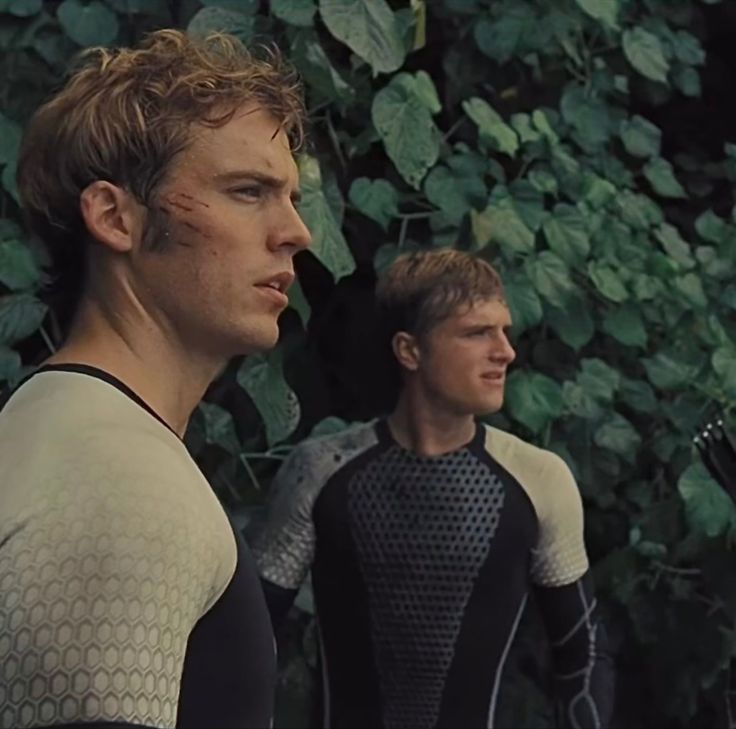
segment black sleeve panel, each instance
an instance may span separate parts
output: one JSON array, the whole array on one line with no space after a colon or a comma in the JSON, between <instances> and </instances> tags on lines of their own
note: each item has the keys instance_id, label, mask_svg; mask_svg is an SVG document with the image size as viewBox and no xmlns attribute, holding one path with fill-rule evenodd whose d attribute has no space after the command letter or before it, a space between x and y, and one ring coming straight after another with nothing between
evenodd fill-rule
<instances>
[{"instance_id":1,"label":"black sleeve panel","mask_svg":"<svg viewBox=\"0 0 736 729\"><path fill-rule=\"evenodd\" d=\"M274 632L277 632L283 621L286 617L298 593L298 589L292 589L284 588L265 579L261 579L261 583L270 615Z\"/></svg>"},{"instance_id":2,"label":"black sleeve panel","mask_svg":"<svg viewBox=\"0 0 736 729\"><path fill-rule=\"evenodd\" d=\"M558 726L567 729L604 729L609 726L613 706L614 686L614 672L605 629L599 616L590 573L588 571L582 578L568 585L550 588L537 588L540 607L551 644L557 702Z\"/></svg>"}]
</instances>

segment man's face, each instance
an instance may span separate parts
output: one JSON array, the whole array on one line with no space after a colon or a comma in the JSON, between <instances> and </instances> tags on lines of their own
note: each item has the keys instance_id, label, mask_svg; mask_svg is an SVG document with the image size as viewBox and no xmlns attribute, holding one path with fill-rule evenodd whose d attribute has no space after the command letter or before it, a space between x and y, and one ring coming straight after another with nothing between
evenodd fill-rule
<instances>
[{"instance_id":1,"label":"man's face","mask_svg":"<svg viewBox=\"0 0 736 729\"><path fill-rule=\"evenodd\" d=\"M435 326L419 340L419 355L416 373L421 390L432 401L459 415L479 415L499 410L503 403L506 370L516 355L506 335L511 323L511 316L504 301L497 299L480 300L469 307L463 307Z\"/></svg>"},{"instance_id":2,"label":"man's face","mask_svg":"<svg viewBox=\"0 0 736 729\"><path fill-rule=\"evenodd\" d=\"M196 127L191 145L172 162L144 224L142 234L145 244L136 248L133 264L138 295L185 345L219 358L272 348L278 339L278 316L289 303L285 293L293 278L293 255L310 244L310 235L294 207L298 197L298 172L286 136L270 114L254 106L242 107L227 124L218 128Z\"/></svg>"}]
</instances>

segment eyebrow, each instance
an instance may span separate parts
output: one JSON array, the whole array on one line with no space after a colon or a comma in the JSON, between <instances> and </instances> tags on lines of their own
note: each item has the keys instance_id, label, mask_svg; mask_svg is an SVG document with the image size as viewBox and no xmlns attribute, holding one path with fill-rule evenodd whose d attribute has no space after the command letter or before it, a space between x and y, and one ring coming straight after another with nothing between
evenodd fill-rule
<instances>
[{"instance_id":1,"label":"eyebrow","mask_svg":"<svg viewBox=\"0 0 736 729\"><path fill-rule=\"evenodd\" d=\"M287 187L288 183L287 179L274 176L258 170L236 170L228 172L222 173L215 175L215 180L230 183L247 180L255 181L273 190L281 190ZM297 187L290 195L292 202L298 204L302 198L302 191Z\"/></svg>"}]
</instances>

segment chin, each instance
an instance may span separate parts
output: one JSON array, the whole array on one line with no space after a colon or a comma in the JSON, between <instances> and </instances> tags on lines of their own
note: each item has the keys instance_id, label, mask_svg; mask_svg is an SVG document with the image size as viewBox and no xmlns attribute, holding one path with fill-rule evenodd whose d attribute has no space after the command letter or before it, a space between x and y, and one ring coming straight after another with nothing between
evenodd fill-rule
<instances>
[{"instance_id":1,"label":"chin","mask_svg":"<svg viewBox=\"0 0 736 729\"><path fill-rule=\"evenodd\" d=\"M503 398L496 398L491 401L487 400L478 404L474 410L473 415L478 416L491 415L501 410L503 403Z\"/></svg>"},{"instance_id":2,"label":"chin","mask_svg":"<svg viewBox=\"0 0 736 729\"><path fill-rule=\"evenodd\" d=\"M237 355L246 355L253 354L270 350L274 348L278 342L279 338L279 327L275 320L271 326L262 325L257 327L250 327L239 336L237 342Z\"/></svg>"}]
</instances>

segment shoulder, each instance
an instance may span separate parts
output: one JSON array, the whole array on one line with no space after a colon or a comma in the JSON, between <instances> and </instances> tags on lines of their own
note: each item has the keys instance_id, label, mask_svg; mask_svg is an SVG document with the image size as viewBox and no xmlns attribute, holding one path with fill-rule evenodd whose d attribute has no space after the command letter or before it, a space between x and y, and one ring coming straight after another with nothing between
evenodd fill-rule
<instances>
[{"instance_id":1,"label":"shoulder","mask_svg":"<svg viewBox=\"0 0 736 729\"><path fill-rule=\"evenodd\" d=\"M378 440L375 429L375 421L365 423L359 423L337 433L308 439L296 446L285 462L284 468L301 469L306 471L312 476L317 477L321 475L327 477L344 466L376 444Z\"/></svg>"},{"instance_id":2,"label":"shoulder","mask_svg":"<svg viewBox=\"0 0 736 729\"><path fill-rule=\"evenodd\" d=\"M539 518L545 521L549 519L557 519L559 514L578 514L582 508L581 499L577 484L569 467L561 457L552 451L531 444L513 435L492 427L486 426L486 452L513 477L529 498Z\"/></svg>"},{"instance_id":3,"label":"shoulder","mask_svg":"<svg viewBox=\"0 0 736 729\"><path fill-rule=\"evenodd\" d=\"M529 443L514 435L490 426L485 426L485 448L488 454L514 476L526 480L552 479L575 483L570 468L560 456L551 451Z\"/></svg>"}]
</instances>

